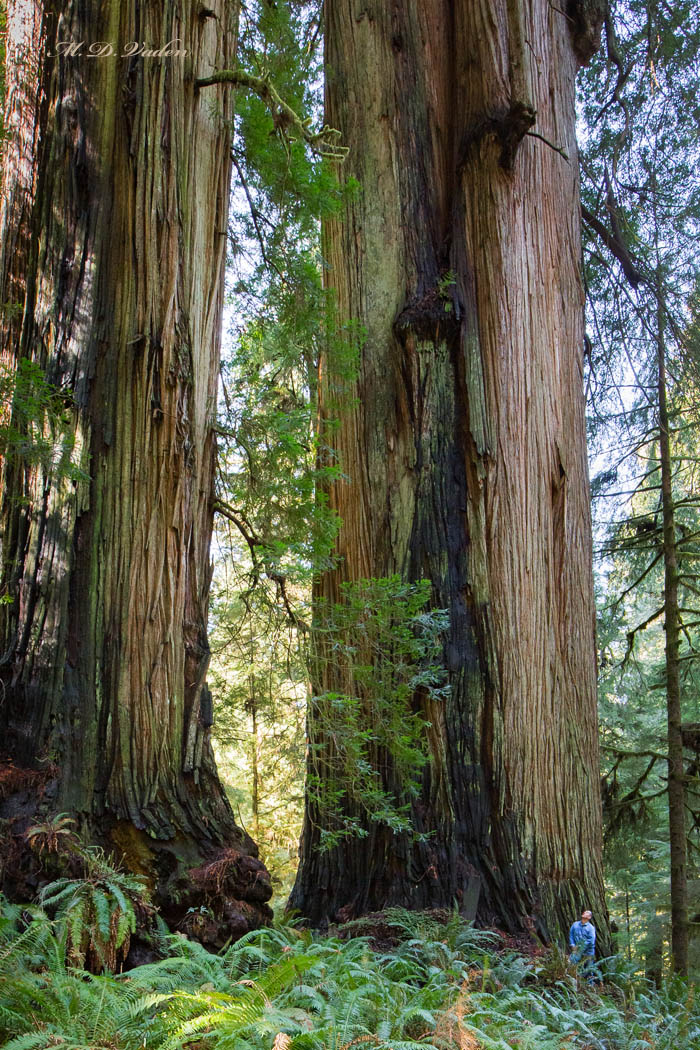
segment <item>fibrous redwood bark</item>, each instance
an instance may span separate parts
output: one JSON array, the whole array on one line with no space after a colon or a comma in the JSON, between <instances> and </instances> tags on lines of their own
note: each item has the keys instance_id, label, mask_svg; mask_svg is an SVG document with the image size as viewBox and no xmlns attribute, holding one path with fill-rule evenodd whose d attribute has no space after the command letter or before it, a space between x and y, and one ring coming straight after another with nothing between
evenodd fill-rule
<instances>
[{"instance_id":1,"label":"fibrous redwood bark","mask_svg":"<svg viewBox=\"0 0 700 1050\"><path fill-rule=\"evenodd\" d=\"M322 597L338 601L341 581L392 575L432 581L433 603L451 613L443 657L452 682L450 699L428 707L430 756L412 818L423 842L369 822L362 842L347 840L325 853L316 849L325 817L311 799L307 805L300 870L290 903L315 921L349 917L394 903L416 908L460 903L482 921L553 936L567 927L586 901L604 935L607 923L602 884L591 547L582 380L583 317L573 83L580 56L591 56L599 29L600 4L553 5L545 0L406 0L405 4L327 0L327 121L340 130L350 153L341 173L361 183L342 220L325 228L328 283L336 289L340 318L358 321L366 332L354 398L331 437L348 480L337 483L329 495L343 522L338 542L339 565L318 586ZM324 778L324 754L331 746L312 703L309 721L311 774ZM316 691L344 691L326 660ZM385 787L402 798L387 756L379 757Z\"/></svg>"},{"instance_id":2,"label":"fibrous redwood bark","mask_svg":"<svg viewBox=\"0 0 700 1050\"><path fill-rule=\"evenodd\" d=\"M2 475L2 589L10 603L0 606L3 744L16 763L53 762L59 774L46 799L55 809L73 812L138 869L150 872L164 901L171 897L171 882L224 846L240 854L239 907L228 908L238 932L265 919L270 885L253 843L237 828L216 772L209 740L212 701L205 680L208 662L207 624L216 398L230 171L230 96L215 87L203 98L194 80L232 62L238 5L215 0L204 6L189 0L109 0L98 5L12 0L8 12L8 71L0 261L1 351L10 367L28 357L66 397L77 476L48 464L7 456ZM196 890L184 880L177 889L185 909ZM163 54L141 55L142 45Z\"/></svg>"}]
</instances>

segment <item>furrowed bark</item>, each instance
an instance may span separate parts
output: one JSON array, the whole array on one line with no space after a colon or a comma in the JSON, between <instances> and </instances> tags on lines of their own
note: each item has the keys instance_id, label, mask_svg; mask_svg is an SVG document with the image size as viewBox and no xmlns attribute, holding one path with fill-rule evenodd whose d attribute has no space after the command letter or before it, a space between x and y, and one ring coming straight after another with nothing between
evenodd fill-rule
<instances>
[{"instance_id":1,"label":"furrowed bark","mask_svg":"<svg viewBox=\"0 0 700 1050\"><path fill-rule=\"evenodd\" d=\"M679 570L673 492L673 477L667 397L665 331L665 299L662 280L657 271L656 293L657 301L657 364L662 517L663 521L665 665L667 702L668 789L671 892L671 944L672 970L687 977L689 944L686 819L686 796L682 724L680 666L680 621L678 591Z\"/></svg>"},{"instance_id":2,"label":"furrowed bark","mask_svg":"<svg viewBox=\"0 0 700 1050\"><path fill-rule=\"evenodd\" d=\"M598 782L594 615L582 373L583 317L574 105L576 59L569 18L544 0L528 3L432 0L394 5L329 0L327 16L327 122L340 129L349 152L340 177L354 176L362 186L340 222L326 224L328 283L336 290L340 320L355 319L366 331L354 400L330 438L349 481L335 484L329 496L343 523L338 542L339 568L323 577L318 594L337 601L341 581L389 575L431 580L434 606L449 609L450 625L443 656L450 675L451 697L428 708L430 758L412 817L423 842L369 822L362 843L348 841L325 853L317 850L323 814L307 802L300 870L290 903L316 922L348 917L396 903L414 908L459 905L510 930L534 929L546 939L562 934L584 903L593 908L605 947L607 926L601 871L601 818ZM309 722L311 774L324 775L324 755L331 746L312 707ZM402 790L379 755L385 786L401 797ZM344 691L326 669L314 689ZM332 396L327 380L321 394L322 412Z\"/></svg>"},{"instance_id":3,"label":"furrowed bark","mask_svg":"<svg viewBox=\"0 0 700 1050\"><path fill-rule=\"evenodd\" d=\"M133 866L150 872L163 904L186 909L198 893L182 874L226 846L246 855L230 922L238 933L267 919L270 884L252 841L237 827L216 772L210 744L211 698L206 682L209 651L206 633L215 446L214 432L230 172L230 92L213 87L204 99L194 80L233 60L237 7L215 0L205 8L188 0L111 0L100 5L14 2L9 3L10 42L16 27L18 59L8 66L7 122L12 134L4 152L0 301L13 303L2 327L2 354L14 366L24 357L42 366L50 383L65 393L72 419L73 458L83 474L73 479L53 463L32 464L8 455L2 476L2 588L12 603L0 606L0 666L5 693L0 715L6 749L16 763L54 762L59 774L47 797L53 809L74 812ZM170 42L185 57L119 57L132 40L157 49ZM88 47L97 40L112 43L115 54L90 58ZM70 40L86 44L72 56L56 44Z\"/></svg>"}]
</instances>

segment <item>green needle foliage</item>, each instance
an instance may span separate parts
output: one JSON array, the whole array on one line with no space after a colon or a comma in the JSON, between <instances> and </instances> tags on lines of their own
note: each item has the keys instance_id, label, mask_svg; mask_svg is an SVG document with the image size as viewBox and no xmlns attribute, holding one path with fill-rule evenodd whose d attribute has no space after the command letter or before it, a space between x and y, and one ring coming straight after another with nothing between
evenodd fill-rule
<instances>
[{"instance_id":1,"label":"green needle foliage","mask_svg":"<svg viewBox=\"0 0 700 1050\"><path fill-rule=\"evenodd\" d=\"M597 541L603 782L608 870L614 918L629 956L640 953L648 975L658 981L669 956L666 946L669 911L669 818L674 830L675 943L686 929L681 903L684 802L678 796L681 742L673 728L673 810L669 815L668 721L693 725L700 717L697 699L697 484L698 352L690 319L698 282L697 247L700 224L699 138L700 96L699 33L696 4L682 0L669 5L637 0L612 0L606 6L602 46L580 76L581 161L585 274L588 296L589 428ZM697 756L693 747L686 750L685 806L691 919L698 909ZM680 650L676 660L674 587L667 592L674 611L667 611L664 563L672 565L671 551L679 566ZM668 433L671 463L664 461L664 473L672 473L672 499L662 500L661 443ZM671 503L676 529L664 538L663 521ZM665 618L670 616L670 655L666 661Z\"/></svg>"},{"instance_id":2,"label":"green needle foliage","mask_svg":"<svg viewBox=\"0 0 700 1050\"><path fill-rule=\"evenodd\" d=\"M442 701L447 694L446 673L441 664L441 637L447 626L447 611L429 609L430 581L408 584L396 576L342 584L340 602L317 601L312 644L313 681L322 685L328 666L347 683L346 692L321 692L312 698L314 713L307 788L315 804L316 818L321 825L321 849L328 849L346 836L366 836L366 820L387 825L396 831L410 829L410 800L417 794L421 769L426 761L426 730L429 726L420 698Z\"/></svg>"},{"instance_id":3,"label":"green needle foliage","mask_svg":"<svg viewBox=\"0 0 700 1050\"><path fill-rule=\"evenodd\" d=\"M81 453L76 447L76 435L70 399L49 381L43 369L35 362L22 358L14 369L5 365L0 366L0 405L4 406L0 420L0 457L23 467L38 464L55 478L67 478L74 481L85 480L88 476L74 460ZM7 315L22 309L14 304L0 304L0 313Z\"/></svg>"}]
</instances>

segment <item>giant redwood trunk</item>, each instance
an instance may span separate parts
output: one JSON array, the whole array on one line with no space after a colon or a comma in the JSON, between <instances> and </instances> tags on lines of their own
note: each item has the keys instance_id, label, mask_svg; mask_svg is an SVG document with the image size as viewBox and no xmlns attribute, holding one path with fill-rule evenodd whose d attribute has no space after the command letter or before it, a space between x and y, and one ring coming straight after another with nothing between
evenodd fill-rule
<instances>
[{"instance_id":1,"label":"giant redwood trunk","mask_svg":"<svg viewBox=\"0 0 700 1050\"><path fill-rule=\"evenodd\" d=\"M228 917L237 933L266 919L270 885L252 842L236 826L214 765L210 744L211 698L205 680L209 655L206 632L215 440L214 431L230 170L230 98L221 87L200 96L194 80L232 62L238 7L223 0L107 0L92 4L11 0L8 12L7 86L0 265L1 349L6 369L27 358L42 367L50 384L62 391L71 426L52 456L7 455L2 474L2 590L10 602L0 606L1 740L20 784L22 768L43 777L42 806L76 814L95 835L151 878L163 903L178 897L183 910L196 901L197 887L184 873L231 847ZM156 51L172 41L168 54L119 56L134 41ZM98 41L115 53L92 57L88 49ZM15 408L15 429L28 425ZM66 468L66 441L76 469ZM8 799L5 815L17 816Z\"/></svg>"},{"instance_id":2,"label":"giant redwood trunk","mask_svg":"<svg viewBox=\"0 0 700 1050\"><path fill-rule=\"evenodd\" d=\"M598 780L594 614L582 372L583 320L573 79L579 62L592 54L599 26L594 3L551 4L548 0L407 0L403 4L327 0L327 121L340 130L350 153L341 173L360 182L341 220L326 226L327 281L336 291L340 318L358 320L366 332L355 391L331 437L346 476L329 495L343 522L338 542L339 565L319 584L322 597L338 601L341 581L392 575L431 581L434 606L449 609L450 625L443 650L452 690L448 700L424 702L430 754L412 816L422 840L365 819L367 838L344 840L326 852L317 848L326 816L312 799L307 804L300 871L290 903L314 920L345 918L392 904L416 908L459 904L482 921L553 937L567 927L585 902L605 931ZM309 721L311 774L323 780L332 744L312 703ZM316 693L346 690L327 660ZM386 788L401 798L402 786L392 781L390 756L377 757Z\"/></svg>"}]
</instances>

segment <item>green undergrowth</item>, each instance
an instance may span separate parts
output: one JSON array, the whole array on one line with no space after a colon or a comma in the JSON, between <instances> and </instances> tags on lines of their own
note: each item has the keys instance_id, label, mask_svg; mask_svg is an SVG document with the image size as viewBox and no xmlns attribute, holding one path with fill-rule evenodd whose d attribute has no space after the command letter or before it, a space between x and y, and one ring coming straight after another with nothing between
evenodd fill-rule
<instances>
[{"instance_id":1,"label":"green undergrowth","mask_svg":"<svg viewBox=\"0 0 700 1050\"><path fill-rule=\"evenodd\" d=\"M288 921L246 936L217 956L197 944L162 931L165 958L118 975L95 975L67 964L66 923L48 918L42 911L3 904L0 920L0 1042L8 1050L38 1050L51 1047L120 1050L235 1048L239 1050L343 1050L363 1046L408 1050L430 1047L464 1050L518 1048L598 1050L680 1050L700 1047L700 1006L687 984L677 981L657 991L610 962L600 991L588 988L555 952L524 956L509 950L495 933L473 929L455 917L443 924L395 910L385 914L382 921L397 934L391 949L373 948L369 937L349 936L354 930L320 938Z\"/></svg>"}]
</instances>

